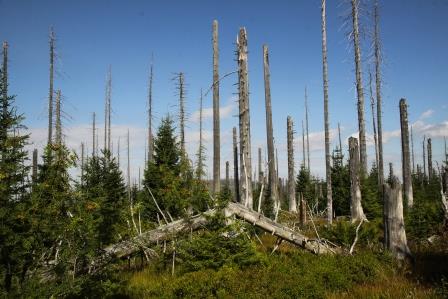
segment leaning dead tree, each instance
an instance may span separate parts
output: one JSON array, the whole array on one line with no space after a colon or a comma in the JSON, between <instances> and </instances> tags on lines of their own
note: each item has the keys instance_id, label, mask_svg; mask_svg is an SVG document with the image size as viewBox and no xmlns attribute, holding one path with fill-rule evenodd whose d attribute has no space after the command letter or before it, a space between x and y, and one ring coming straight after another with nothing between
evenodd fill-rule
<instances>
[{"instance_id":1,"label":"leaning dead tree","mask_svg":"<svg viewBox=\"0 0 448 299\"><path fill-rule=\"evenodd\" d=\"M432 155L432 142L431 138L428 138L427 141L427 148L428 170L428 180L430 181L432 178L433 172Z\"/></svg>"},{"instance_id":2,"label":"leaning dead tree","mask_svg":"<svg viewBox=\"0 0 448 299\"><path fill-rule=\"evenodd\" d=\"M291 116L287 116L287 141L288 163L288 191L289 211L293 212L297 212L296 193L295 183L294 164L294 148L293 143L294 145L293 130L293 122Z\"/></svg>"},{"instance_id":3,"label":"leaning dead tree","mask_svg":"<svg viewBox=\"0 0 448 299\"><path fill-rule=\"evenodd\" d=\"M213 89L213 192L217 194L220 190L220 117L219 113L220 108L219 97L219 67L218 69L219 61L218 36L218 21L214 19L213 24Z\"/></svg>"},{"instance_id":4,"label":"leaning dead tree","mask_svg":"<svg viewBox=\"0 0 448 299\"><path fill-rule=\"evenodd\" d=\"M351 196L350 200L351 220L353 222L362 221L367 219L363 211L361 202L360 177L360 168L359 153L358 140L353 137L349 137L349 161L350 183L350 188Z\"/></svg>"},{"instance_id":5,"label":"leaning dead tree","mask_svg":"<svg viewBox=\"0 0 448 299\"><path fill-rule=\"evenodd\" d=\"M359 30L359 0L351 0L352 12L351 10L353 30L352 28L352 32L354 45L355 63L356 86L357 94L358 122L359 132L360 154L361 172L363 176L367 173L367 160L366 137L365 127L364 110L364 94L362 82L361 57L360 43Z\"/></svg>"},{"instance_id":6,"label":"leaning dead tree","mask_svg":"<svg viewBox=\"0 0 448 299\"><path fill-rule=\"evenodd\" d=\"M401 137L402 153L402 165L403 185L404 193L407 204L410 209L413 205L413 190L412 186L411 165L410 157L409 136L408 121L407 104L405 99L401 99L399 104L400 108Z\"/></svg>"},{"instance_id":7,"label":"leaning dead tree","mask_svg":"<svg viewBox=\"0 0 448 299\"><path fill-rule=\"evenodd\" d=\"M327 211L328 223L332 224L333 214L332 195L331 172L331 165L330 142L329 122L328 99L328 75L327 52L326 29L326 0L322 0L321 12L322 24L322 46L323 68L323 81L324 103L324 115L325 137L325 146L326 168L326 174L327 196Z\"/></svg>"},{"instance_id":8,"label":"leaning dead tree","mask_svg":"<svg viewBox=\"0 0 448 299\"><path fill-rule=\"evenodd\" d=\"M379 185L382 194L382 188L384 181L384 171L383 152L382 129L382 105L381 86L382 82L381 77L381 64L382 60L380 39L379 30L379 14L378 1L375 1L374 12L374 46L375 68L375 76L376 94L377 116L378 142L378 163Z\"/></svg>"},{"instance_id":9,"label":"leaning dead tree","mask_svg":"<svg viewBox=\"0 0 448 299\"><path fill-rule=\"evenodd\" d=\"M386 248L390 250L394 254L396 258L402 260L411 256L411 253L407 245L407 241L404 223L403 210L402 189L399 182L396 178L392 178L392 185L386 184L384 186L384 207L386 216L385 231L385 240Z\"/></svg>"},{"instance_id":10,"label":"leaning dead tree","mask_svg":"<svg viewBox=\"0 0 448 299\"><path fill-rule=\"evenodd\" d=\"M251 209L253 208L252 179L251 154L250 118L249 103L249 91L247 55L247 35L246 30L244 27L240 29L237 41L238 80L239 106L240 154L240 178L240 190L241 202L247 207Z\"/></svg>"},{"instance_id":11,"label":"leaning dead tree","mask_svg":"<svg viewBox=\"0 0 448 299\"><path fill-rule=\"evenodd\" d=\"M270 199L274 204L274 211L278 210L280 204L279 200L278 189L278 179L276 173L276 166L274 158L274 139L273 135L272 112L271 98L270 85L270 74L269 59L268 46L264 44L263 49L263 56L264 76L265 98L266 122L267 141L268 161L268 189L270 193Z\"/></svg>"},{"instance_id":12,"label":"leaning dead tree","mask_svg":"<svg viewBox=\"0 0 448 299\"><path fill-rule=\"evenodd\" d=\"M54 92L53 88L54 80L54 70L55 50L54 52L55 46L55 36L52 26L50 29L49 44L50 42L50 65L49 90L48 113L48 139L47 144L51 144L53 135L52 131L53 129L53 96Z\"/></svg>"},{"instance_id":13,"label":"leaning dead tree","mask_svg":"<svg viewBox=\"0 0 448 299\"><path fill-rule=\"evenodd\" d=\"M233 147L234 167L234 187L235 197L235 201L241 203L241 201L239 189L239 180L238 161L238 154L237 131L236 127L233 127Z\"/></svg>"}]
</instances>

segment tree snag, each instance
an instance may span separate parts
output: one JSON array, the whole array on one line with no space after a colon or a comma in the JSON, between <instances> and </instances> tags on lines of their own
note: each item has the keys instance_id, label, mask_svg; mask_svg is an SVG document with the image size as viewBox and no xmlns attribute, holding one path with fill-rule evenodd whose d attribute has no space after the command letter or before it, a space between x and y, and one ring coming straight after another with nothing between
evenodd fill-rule
<instances>
[{"instance_id":1,"label":"tree snag","mask_svg":"<svg viewBox=\"0 0 448 299\"><path fill-rule=\"evenodd\" d=\"M353 137L349 137L349 157L350 155L349 163L351 194L350 206L351 214L351 219L352 223L359 221L367 220L363 210L361 202L360 177L359 178L360 170L359 151L358 144L358 140Z\"/></svg>"},{"instance_id":2,"label":"tree snag","mask_svg":"<svg viewBox=\"0 0 448 299\"><path fill-rule=\"evenodd\" d=\"M402 153L402 165L403 185L404 193L407 204L410 209L413 205L413 192L412 183L410 153L409 140L408 117L407 108L407 104L405 99L401 99L399 104L400 108L401 137Z\"/></svg>"}]
</instances>

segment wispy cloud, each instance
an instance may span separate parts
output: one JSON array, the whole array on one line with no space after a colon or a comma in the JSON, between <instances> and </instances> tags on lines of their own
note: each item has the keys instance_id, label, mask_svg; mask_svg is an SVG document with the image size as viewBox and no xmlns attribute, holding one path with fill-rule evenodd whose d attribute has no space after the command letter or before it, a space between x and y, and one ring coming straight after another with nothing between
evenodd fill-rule
<instances>
[{"instance_id":1,"label":"wispy cloud","mask_svg":"<svg viewBox=\"0 0 448 299\"><path fill-rule=\"evenodd\" d=\"M419 120L423 120L426 119L430 117L434 114L434 110L430 109L425 111L420 115Z\"/></svg>"},{"instance_id":2,"label":"wispy cloud","mask_svg":"<svg viewBox=\"0 0 448 299\"><path fill-rule=\"evenodd\" d=\"M232 102L220 107L220 119L224 119L229 117L233 114L232 113L236 107L235 103ZM210 119L213 117L213 109L212 107L210 108L203 108L203 121L207 121L205 120ZM195 123L199 122L200 115L200 111L198 110L193 112L190 120Z\"/></svg>"}]
</instances>

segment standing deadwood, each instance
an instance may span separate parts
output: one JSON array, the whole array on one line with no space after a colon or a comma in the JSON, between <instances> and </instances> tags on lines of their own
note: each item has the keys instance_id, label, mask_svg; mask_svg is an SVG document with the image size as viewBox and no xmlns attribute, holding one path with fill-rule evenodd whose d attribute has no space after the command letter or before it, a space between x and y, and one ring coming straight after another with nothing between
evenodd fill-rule
<instances>
[{"instance_id":1,"label":"standing deadwood","mask_svg":"<svg viewBox=\"0 0 448 299\"><path fill-rule=\"evenodd\" d=\"M148 149L147 156L147 161L150 162L153 160L153 145L152 124L152 95L153 75L153 61L151 61L150 68L149 80L148 85L148 138L147 142L148 146L147 151Z\"/></svg>"},{"instance_id":2,"label":"standing deadwood","mask_svg":"<svg viewBox=\"0 0 448 299\"><path fill-rule=\"evenodd\" d=\"M111 151L111 97L112 85L112 81L111 66L109 66L108 77L107 85L108 85L107 97L108 101L107 113L108 117L107 122L107 150L110 151Z\"/></svg>"},{"instance_id":3,"label":"standing deadwood","mask_svg":"<svg viewBox=\"0 0 448 299\"><path fill-rule=\"evenodd\" d=\"M413 133L413 127L411 124L410 129L411 146L411 153L412 167L412 171L413 175L415 173L415 169L414 154L414 150Z\"/></svg>"},{"instance_id":4,"label":"standing deadwood","mask_svg":"<svg viewBox=\"0 0 448 299\"><path fill-rule=\"evenodd\" d=\"M47 144L50 144L52 141L53 119L53 94L54 62L55 54L54 50L55 44L55 36L52 26L50 29L49 41L50 45L50 79L49 92L48 113L48 139Z\"/></svg>"},{"instance_id":5,"label":"standing deadwood","mask_svg":"<svg viewBox=\"0 0 448 299\"><path fill-rule=\"evenodd\" d=\"M214 19L212 28L213 32L213 192L217 194L220 190L220 118L219 87L219 67L218 69L219 61L218 36L218 21Z\"/></svg>"},{"instance_id":6,"label":"standing deadwood","mask_svg":"<svg viewBox=\"0 0 448 299\"><path fill-rule=\"evenodd\" d=\"M378 148L377 128L376 125L375 106L375 100L373 96L372 83L372 76L370 71L369 74L369 90L370 94L371 106L372 122L374 135L375 155L375 160L376 166L377 168L379 163Z\"/></svg>"},{"instance_id":7,"label":"standing deadwood","mask_svg":"<svg viewBox=\"0 0 448 299\"><path fill-rule=\"evenodd\" d=\"M302 225L306 224L306 214L307 204L305 200L304 199L303 193L299 193L300 207L299 206L300 225Z\"/></svg>"},{"instance_id":8,"label":"standing deadwood","mask_svg":"<svg viewBox=\"0 0 448 299\"><path fill-rule=\"evenodd\" d=\"M381 71L380 69L382 60L380 40L379 31L379 14L378 1L376 0L374 8L374 45L375 67L376 98L377 110L378 148L378 163L379 185L381 191L384 181L384 171L383 152L382 129L382 107L381 84Z\"/></svg>"},{"instance_id":9,"label":"standing deadwood","mask_svg":"<svg viewBox=\"0 0 448 299\"><path fill-rule=\"evenodd\" d=\"M293 130L293 123L292 119L289 115L287 118L287 140L288 162L288 187L289 209L290 212L297 212L296 193L295 183L294 164L294 150L293 143L294 145Z\"/></svg>"},{"instance_id":10,"label":"standing deadwood","mask_svg":"<svg viewBox=\"0 0 448 299\"><path fill-rule=\"evenodd\" d=\"M226 185L226 188L229 188L230 184L230 180L229 167L229 161L226 161L226 177L225 181Z\"/></svg>"},{"instance_id":11,"label":"standing deadwood","mask_svg":"<svg viewBox=\"0 0 448 299\"><path fill-rule=\"evenodd\" d=\"M279 205L280 205L278 193L278 187L277 183L278 181L276 173L276 166L278 169L278 164L275 163L274 158L274 139L273 134L272 111L271 99L270 84L270 72L269 59L268 46L263 44L263 55L264 77L265 96L266 122L267 141L268 161L268 169L269 173L268 178L268 185L270 193L270 198L274 204L275 209L276 211Z\"/></svg>"},{"instance_id":12,"label":"standing deadwood","mask_svg":"<svg viewBox=\"0 0 448 299\"><path fill-rule=\"evenodd\" d=\"M259 146L258 151L258 183L261 184L263 179L262 161L262 150Z\"/></svg>"},{"instance_id":13,"label":"standing deadwood","mask_svg":"<svg viewBox=\"0 0 448 299\"><path fill-rule=\"evenodd\" d=\"M131 185L130 166L130 149L129 134L129 130L128 128L127 135L127 191L128 199L130 207L130 212L131 220L132 222L137 235L139 234L139 230L138 229L134 218L133 201L131 194Z\"/></svg>"},{"instance_id":14,"label":"standing deadwood","mask_svg":"<svg viewBox=\"0 0 448 299\"><path fill-rule=\"evenodd\" d=\"M279 176L279 171L278 164L279 166L278 159L278 148L275 148L275 154L276 164L275 162L276 176L277 180L280 181L280 189L281 187L281 178ZM279 189L279 187L276 188Z\"/></svg>"},{"instance_id":15,"label":"standing deadwood","mask_svg":"<svg viewBox=\"0 0 448 299\"><path fill-rule=\"evenodd\" d=\"M413 204L413 193L411 172L411 168L409 140L408 117L407 108L407 104L405 99L401 99L399 104L400 108L401 137L402 153L402 166L403 184L404 194L409 208L412 208Z\"/></svg>"},{"instance_id":16,"label":"standing deadwood","mask_svg":"<svg viewBox=\"0 0 448 299\"><path fill-rule=\"evenodd\" d=\"M240 29L237 41L238 80L239 102L239 117L240 139L240 165L241 171L240 192L242 203L248 208L253 209L252 179L251 154L250 118L249 103L249 84L248 80L247 47L247 35L246 30L244 27Z\"/></svg>"},{"instance_id":17,"label":"standing deadwood","mask_svg":"<svg viewBox=\"0 0 448 299\"><path fill-rule=\"evenodd\" d=\"M82 185L84 174L84 169L85 153L85 146L83 141L81 144L81 183Z\"/></svg>"},{"instance_id":18,"label":"standing deadwood","mask_svg":"<svg viewBox=\"0 0 448 299\"><path fill-rule=\"evenodd\" d=\"M361 202L360 177L359 178L360 168L359 153L358 140L353 137L349 137L349 157L350 155L349 163L351 194L350 206L351 214L351 219L352 223L359 221L367 220L363 210Z\"/></svg>"},{"instance_id":19,"label":"standing deadwood","mask_svg":"<svg viewBox=\"0 0 448 299\"><path fill-rule=\"evenodd\" d=\"M95 157L96 151L96 114L97 113L93 112L92 129L92 157Z\"/></svg>"},{"instance_id":20,"label":"standing deadwood","mask_svg":"<svg viewBox=\"0 0 448 299\"><path fill-rule=\"evenodd\" d=\"M177 86L179 94L179 112L180 132L180 136L181 150L184 155L185 153L185 101L184 76L183 72L180 72L177 77L178 77L178 86Z\"/></svg>"},{"instance_id":21,"label":"standing deadwood","mask_svg":"<svg viewBox=\"0 0 448 299\"><path fill-rule=\"evenodd\" d=\"M238 162L238 155L237 136L237 131L236 127L233 127L233 146L234 166L234 180L235 196L235 201L241 203L241 200L239 190L239 181Z\"/></svg>"},{"instance_id":22,"label":"standing deadwood","mask_svg":"<svg viewBox=\"0 0 448 299\"><path fill-rule=\"evenodd\" d=\"M197 164L196 175L199 180L201 180L204 173L204 156L203 135L203 93L201 88L200 96L200 100L199 119L199 147L197 155L197 160L198 158Z\"/></svg>"},{"instance_id":23,"label":"standing deadwood","mask_svg":"<svg viewBox=\"0 0 448 299\"><path fill-rule=\"evenodd\" d=\"M4 101L3 100L2 114L4 119L8 118L7 117L8 112L8 108L6 99L8 98L8 90L7 92L8 86L8 44L5 40L3 43L3 62L1 70L2 72L2 79L1 77L3 88L3 94L2 94ZM1 134L4 135L0 137L6 138L7 132L2 130Z\"/></svg>"},{"instance_id":24,"label":"standing deadwood","mask_svg":"<svg viewBox=\"0 0 448 299\"><path fill-rule=\"evenodd\" d=\"M38 164L38 150L36 149L33 150L32 163L32 182L35 183L36 183L37 178Z\"/></svg>"},{"instance_id":25,"label":"standing deadwood","mask_svg":"<svg viewBox=\"0 0 448 299\"><path fill-rule=\"evenodd\" d=\"M431 138L428 138L427 141L427 147L428 169L428 179L431 180L432 178L433 172L432 155L432 142Z\"/></svg>"},{"instance_id":26,"label":"standing deadwood","mask_svg":"<svg viewBox=\"0 0 448 299\"><path fill-rule=\"evenodd\" d=\"M330 143L329 121L328 100L328 76L327 53L326 28L326 0L322 0L321 12L322 22L322 46L323 68L323 80L324 102L325 143L326 169L327 200L327 211L328 223L331 224L333 217L332 192L331 175L331 166Z\"/></svg>"},{"instance_id":27,"label":"standing deadwood","mask_svg":"<svg viewBox=\"0 0 448 299\"><path fill-rule=\"evenodd\" d=\"M338 121L338 131L339 145L339 149L341 153L342 156L342 146L341 133L340 124Z\"/></svg>"},{"instance_id":28,"label":"standing deadwood","mask_svg":"<svg viewBox=\"0 0 448 299\"><path fill-rule=\"evenodd\" d=\"M60 146L62 143L62 133L61 114L61 92L62 91L58 90L56 92L56 107L55 112L56 116L55 129L56 133L55 140L57 145Z\"/></svg>"},{"instance_id":29,"label":"standing deadwood","mask_svg":"<svg viewBox=\"0 0 448 299\"><path fill-rule=\"evenodd\" d=\"M444 146L445 162L447 166L448 164L448 157L447 146L446 137L444 137Z\"/></svg>"},{"instance_id":30,"label":"standing deadwood","mask_svg":"<svg viewBox=\"0 0 448 299\"><path fill-rule=\"evenodd\" d=\"M422 153L423 157L423 165L424 177L426 178L427 175L426 168L427 170L426 165L426 137L424 134L423 139L423 144L422 142L423 149Z\"/></svg>"},{"instance_id":31,"label":"standing deadwood","mask_svg":"<svg viewBox=\"0 0 448 299\"><path fill-rule=\"evenodd\" d=\"M307 147L307 160L308 164L307 168L310 172L310 153L309 134L309 130L308 111L308 100L307 89L305 86L305 110L306 128L306 139Z\"/></svg>"},{"instance_id":32,"label":"standing deadwood","mask_svg":"<svg viewBox=\"0 0 448 299\"><path fill-rule=\"evenodd\" d=\"M403 209L402 190L399 183L396 179L390 187L387 183L384 186L385 208L387 218L385 229L385 238L387 234L386 244L386 248L390 250L394 254L397 259L402 260L411 256L411 253L407 245L407 241L403 216Z\"/></svg>"},{"instance_id":33,"label":"standing deadwood","mask_svg":"<svg viewBox=\"0 0 448 299\"><path fill-rule=\"evenodd\" d=\"M305 169L307 168L306 163L306 158L305 141L305 133L304 122L302 119L302 157L303 161L302 162L303 166Z\"/></svg>"},{"instance_id":34,"label":"standing deadwood","mask_svg":"<svg viewBox=\"0 0 448 299\"><path fill-rule=\"evenodd\" d=\"M394 177L393 163L389 163L389 181L390 181L395 178Z\"/></svg>"},{"instance_id":35,"label":"standing deadwood","mask_svg":"<svg viewBox=\"0 0 448 299\"><path fill-rule=\"evenodd\" d=\"M117 163L119 169L120 166L120 138L119 136L117 143Z\"/></svg>"},{"instance_id":36,"label":"standing deadwood","mask_svg":"<svg viewBox=\"0 0 448 299\"><path fill-rule=\"evenodd\" d=\"M361 172L362 176L367 175L367 161L366 138L365 126L364 111L364 94L362 82L361 57L360 43L359 32L359 0L351 0L352 12L352 16L353 30L352 32L353 36L355 59L355 69L356 81L358 114L359 139L360 147L360 154Z\"/></svg>"}]
</instances>

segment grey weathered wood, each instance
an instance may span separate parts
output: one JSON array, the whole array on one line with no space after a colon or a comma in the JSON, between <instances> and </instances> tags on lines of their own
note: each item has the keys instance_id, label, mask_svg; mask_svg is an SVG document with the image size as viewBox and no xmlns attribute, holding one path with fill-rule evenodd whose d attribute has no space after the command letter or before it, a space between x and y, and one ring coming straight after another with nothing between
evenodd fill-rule
<instances>
[{"instance_id":1,"label":"grey weathered wood","mask_svg":"<svg viewBox=\"0 0 448 299\"><path fill-rule=\"evenodd\" d=\"M413 132L413 127L411 124L410 129L411 146L411 152L412 168L412 174L416 173L415 172L415 166L414 153L414 149Z\"/></svg>"},{"instance_id":2,"label":"grey weathered wood","mask_svg":"<svg viewBox=\"0 0 448 299\"><path fill-rule=\"evenodd\" d=\"M201 88L200 97L199 120L199 146L197 154L197 164L196 175L199 180L201 180L204 173L204 156L203 135L203 92Z\"/></svg>"},{"instance_id":3,"label":"grey weathered wood","mask_svg":"<svg viewBox=\"0 0 448 299\"><path fill-rule=\"evenodd\" d=\"M178 86L177 86L179 94L179 117L180 137L180 145L183 156L186 152L185 145L185 90L184 73L180 72L177 77L178 81Z\"/></svg>"},{"instance_id":4,"label":"grey weathered wood","mask_svg":"<svg viewBox=\"0 0 448 299\"><path fill-rule=\"evenodd\" d=\"M271 99L270 84L270 74L269 57L268 46L263 44L263 56L264 78L265 99L266 121L266 130L268 158L268 189L270 192L270 198L273 202L276 211L279 204L278 187L277 183L278 181L276 173L276 167L278 167L275 162L274 157L274 139L273 134L272 111Z\"/></svg>"},{"instance_id":5,"label":"grey weathered wood","mask_svg":"<svg viewBox=\"0 0 448 299\"><path fill-rule=\"evenodd\" d=\"M413 192L412 183L410 153L409 140L408 117L407 108L407 104L405 99L401 99L399 104L400 110L401 135L402 157L402 166L403 186L405 198L406 198L408 207L411 208L413 205Z\"/></svg>"},{"instance_id":6,"label":"grey weathered wood","mask_svg":"<svg viewBox=\"0 0 448 299\"><path fill-rule=\"evenodd\" d=\"M95 157L96 153L96 114L97 113L93 112L92 119L92 157Z\"/></svg>"},{"instance_id":7,"label":"grey weathered wood","mask_svg":"<svg viewBox=\"0 0 448 299\"><path fill-rule=\"evenodd\" d=\"M423 149L422 151L423 167L424 177L426 178L427 175L426 168L427 170L426 165L426 136L423 136L423 140L422 145Z\"/></svg>"},{"instance_id":8,"label":"grey weathered wood","mask_svg":"<svg viewBox=\"0 0 448 299\"><path fill-rule=\"evenodd\" d=\"M53 29L54 28L50 28L49 42L50 44L50 69L49 90L48 115L48 139L47 144L50 144L52 142L53 132L52 134L53 126L53 97L54 89L53 91L54 77L54 64L55 54L54 50L55 46L55 35Z\"/></svg>"},{"instance_id":9,"label":"grey weathered wood","mask_svg":"<svg viewBox=\"0 0 448 299\"><path fill-rule=\"evenodd\" d=\"M252 178L251 139L250 131L249 88L248 76L247 35L245 27L239 29L239 34L237 40L238 81L239 104L240 154L240 191L241 201L248 207L252 209L253 205Z\"/></svg>"},{"instance_id":10,"label":"grey weathered wood","mask_svg":"<svg viewBox=\"0 0 448 299\"><path fill-rule=\"evenodd\" d=\"M404 259L410 257L411 253L407 245L407 239L404 224L403 211L402 190L399 183L396 179L390 187L387 183L384 186L385 203L386 221L385 231L387 231L386 248L390 250L394 254L397 259Z\"/></svg>"},{"instance_id":11,"label":"grey weathered wood","mask_svg":"<svg viewBox=\"0 0 448 299\"><path fill-rule=\"evenodd\" d=\"M234 167L234 186L235 198L236 202L241 202L240 192L239 181L238 160L238 154L237 131L236 127L233 127L233 147Z\"/></svg>"},{"instance_id":12,"label":"grey weathered wood","mask_svg":"<svg viewBox=\"0 0 448 299\"><path fill-rule=\"evenodd\" d=\"M326 0L322 0L321 11L322 33L322 46L323 68L323 82L324 104L324 116L325 138L325 146L326 168L326 174L327 196L327 217L328 223L332 224L333 214L332 194L331 173L331 164L330 143L329 120L328 97L328 74L327 51L326 28Z\"/></svg>"},{"instance_id":13,"label":"grey weathered wood","mask_svg":"<svg viewBox=\"0 0 448 299\"><path fill-rule=\"evenodd\" d=\"M307 89L305 86L305 111L306 135L306 139L307 147L306 145L307 151L307 168L310 172L310 151L309 134L309 130L308 111L308 100Z\"/></svg>"},{"instance_id":14,"label":"grey weathered wood","mask_svg":"<svg viewBox=\"0 0 448 299\"><path fill-rule=\"evenodd\" d=\"M262 163L262 150L260 146L258 149L258 183L261 184L262 184L263 176L264 178Z\"/></svg>"},{"instance_id":15,"label":"grey weathered wood","mask_svg":"<svg viewBox=\"0 0 448 299\"><path fill-rule=\"evenodd\" d=\"M356 82L358 114L359 141L360 147L360 153L361 173L363 176L367 174L367 160L366 137L365 129L364 108L364 94L362 82L361 57L360 43L359 34L359 0L351 0L352 9L353 37L354 46L355 62L355 68Z\"/></svg>"},{"instance_id":16,"label":"grey weathered wood","mask_svg":"<svg viewBox=\"0 0 448 299\"><path fill-rule=\"evenodd\" d=\"M62 143L62 133L61 114L61 92L62 91L58 90L56 92L56 103L55 114L56 119L55 124L55 134L56 132L55 138L55 142L59 147Z\"/></svg>"},{"instance_id":17,"label":"grey weathered wood","mask_svg":"<svg viewBox=\"0 0 448 299\"><path fill-rule=\"evenodd\" d=\"M305 140L305 131L304 122L302 119L302 164L305 169L307 168L306 161L306 157Z\"/></svg>"},{"instance_id":18,"label":"grey weathered wood","mask_svg":"<svg viewBox=\"0 0 448 299\"><path fill-rule=\"evenodd\" d=\"M148 126L147 147L147 159L148 163L153 161L153 156L154 146L152 130L152 115L153 89L153 60L151 60L149 77L148 81ZM145 166L146 168L146 164L145 162Z\"/></svg>"},{"instance_id":19,"label":"grey weathered wood","mask_svg":"<svg viewBox=\"0 0 448 299\"><path fill-rule=\"evenodd\" d=\"M372 84L372 76L370 71L369 73L369 89L371 106L372 122L373 131L374 135L375 157L375 164L378 169L379 160L378 151L378 144L376 119L375 106L375 99L373 95Z\"/></svg>"},{"instance_id":20,"label":"grey weathered wood","mask_svg":"<svg viewBox=\"0 0 448 299\"><path fill-rule=\"evenodd\" d=\"M32 165L32 182L35 183L36 183L38 171L38 150L36 149L33 150Z\"/></svg>"},{"instance_id":21,"label":"grey weathered wood","mask_svg":"<svg viewBox=\"0 0 448 299\"><path fill-rule=\"evenodd\" d=\"M307 204L304 198L303 193L299 193L299 200L300 204L299 211L299 215L300 225L305 225L307 221L306 212L307 214Z\"/></svg>"},{"instance_id":22,"label":"grey weathered wood","mask_svg":"<svg viewBox=\"0 0 448 299\"><path fill-rule=\"evenodd\" d=\"M293 122L291 116L287 116L287 141L288 163L288 193L289 211L293 212L297 212L296 191L294 164L294 149L293 126Z\"/></svg>"},{"instance_id":23,"label":"grey weathered wood","mask_svg":"<svg viewBox=\"0 0 448 299\"><path fill-rule=\"evenodd\" d=\"M433 171L434 171L432 161L432 142L431 138L428 138L427 141L427 148L428 170L428 179L430 180L432 179Z\"/></svg>"},{"instance_id":24,"label":"grey weathered wood","mask_svg":"<svg viewBox=\"0 0 448 299\"><path fill-rule=\"evenodd\" d=\"M230 185L230 181L229 168L229 161L226 161L225 165L226 165L225 173L226 175L225 179L226 187L227 189Z\"/></svg>"},{"instance_id":25,"label":"grey weathered wood","mask_svg":"<svg viewBox=\"0 0 448 299\"><path fill-rule=\"evenodd\" d=\"M218 36L218 21L214 19L212 28L213 32L213 189L214 193L218 193L220 190L220 117L219 113L220 108L219 97L219 67L218 69L219 61Z\"/></svg>"},{"instance_id":26,"label":"grey weathered wood","mask_svg":"<svg viewBox=\"0 0 448 299\"><path fill-rule=\"evenodd\" d=\"M3 103L2 112L3 118L7 118L8 110L8 108L6 104L7 103L6 99L8 98L8 44L5 40L2 45L3 53L3 61L1 70L2 72L2 79L1 77L3 88L3 93L2 95L5 100ZM7 131L4 131L0 133L3 135L7 135ZM2 136L0 137L4 138L7 136Z\"/></svg>"},{"instance_id":27,"label":"grey weathered wood","mask_svg":"<svg viewBox=\"0 0 448 299\"><path fill-rule=\"evenodd\" d=\"M360 169L359 153L358 140L353 137L349 137L349 165L350 179L351 189L350 187L351 195L350 199L351 221L354 222L361 221L366 219L362 206L361 202L362 200L361 196L360 183L360 179L359 175L361 170Z\"/></svg>"}]
</instances>

